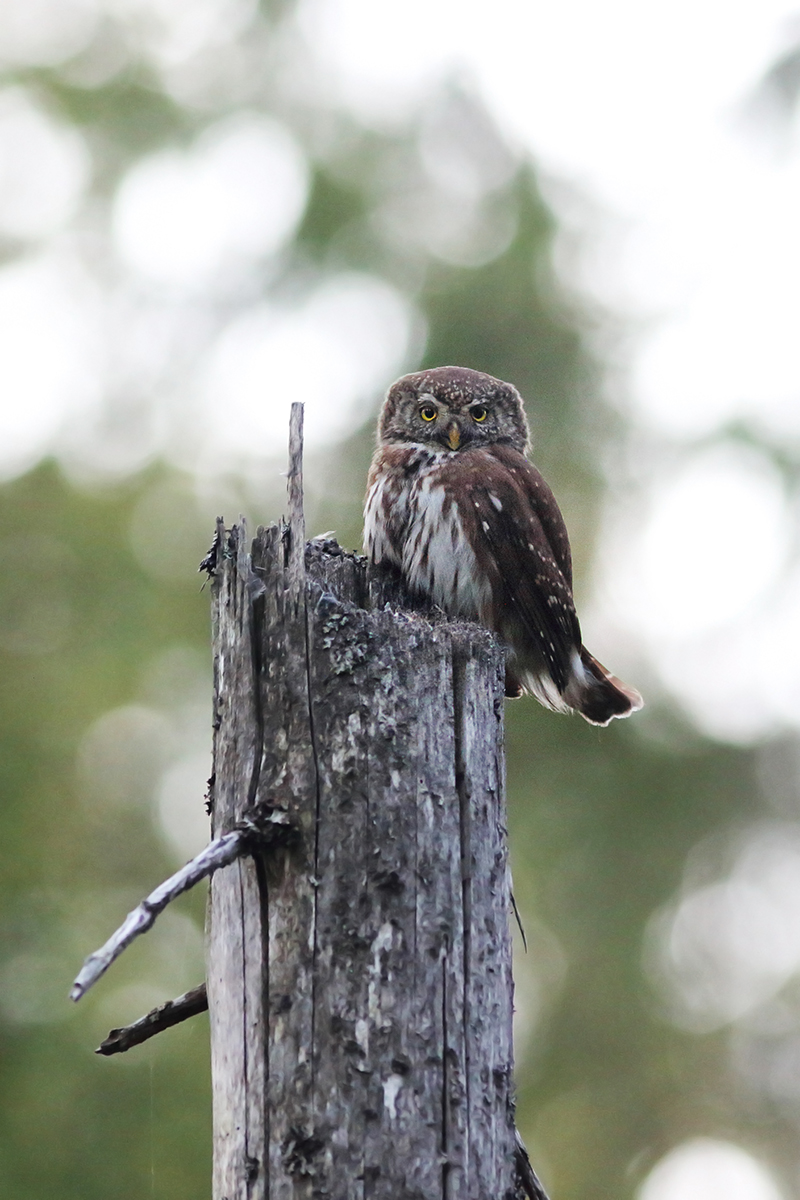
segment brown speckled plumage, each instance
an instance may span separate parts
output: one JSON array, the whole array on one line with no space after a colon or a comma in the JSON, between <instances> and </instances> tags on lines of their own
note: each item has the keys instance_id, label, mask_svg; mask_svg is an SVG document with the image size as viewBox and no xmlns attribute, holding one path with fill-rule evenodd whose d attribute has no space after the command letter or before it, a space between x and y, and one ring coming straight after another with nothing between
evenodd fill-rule
<instances>
[{"instance_id":1,"label":"brown speckled plumage","mask_svg":"<svg viewBox=\"0 0 800 1200\"><path fill-rule=\"evenodd\" d=\"M554 711L578 711L591 723L604 725L641 707L639 694L616 679L584 649L572 594L572 567L568 534L555 498L539 472L527 459L528 429L521 398L513 386L482 373L459 367L444 367L405 376L390 387L380 415L377 447L370 471L365 509L365 549L375 563L386 562L400 569L410 587L431 599L449 614L475 620L496 631L508 646L507 691L511 696L527 690Z\"/></svg>"}]
</instances>

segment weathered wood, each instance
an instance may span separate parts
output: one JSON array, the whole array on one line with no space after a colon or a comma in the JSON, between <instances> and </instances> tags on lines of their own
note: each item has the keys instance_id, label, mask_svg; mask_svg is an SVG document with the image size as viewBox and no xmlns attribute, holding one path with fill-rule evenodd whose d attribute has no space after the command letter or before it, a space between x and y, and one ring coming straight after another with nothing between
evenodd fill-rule
<instances>
[{"instance_id":1,"label":"weathered wood","mask_svg":"<svg viewBox=\"0 0 800 1200\"><path fill-rule=\"evenodd\" d=\"M242 525L219 538L214 569L216 720L212 823L216 837L263 804L285 811L301 833L294 849L263 851L214 875L209 906L208 979L214 1084L214 1200L403 1200L509 1200L517 1194L511 1072L512 997L502 744L503 660L492 634L424 612L401 611L398 584L329 540L303 544L300 461L295 453L290 470L291 526L259 531L250 549Z\"/></svg>"},{"instance_id":2,"label":"weathered wood","mask_svg":"<svg viewBox=\"0 0 800 1200\"><path fill-rule=\"evenodd\" d=\"M261 1162L267 1131L263 1075L267 1058L265 1000L268 986L263 949L261 897L256 859L240 859L211 880L207 936L207 982L211 1036L214 1141L213 1192L214 1197L266 1196ZM214 705L214 771L208 797L213 797L212 830L217 836L232 828L253 805L261 758L262 728L258 684L259 671L253 634L262 586L252 569L244 522L227 535L218 529L214 585ZM261 1179L261 1190L251 1189L249 1181Z\"/></svg>"}]
</instances>

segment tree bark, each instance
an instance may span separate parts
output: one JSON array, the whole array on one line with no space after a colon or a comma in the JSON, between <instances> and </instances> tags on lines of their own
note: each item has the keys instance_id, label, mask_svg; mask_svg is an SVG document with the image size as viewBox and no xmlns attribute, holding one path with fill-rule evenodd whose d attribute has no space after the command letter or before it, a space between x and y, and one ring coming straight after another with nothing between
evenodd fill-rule
<instances>
[{"instance_id":1,"label":"tree bark","mask_svg":"<svg viewBox=\"0 0 800 1200\"><path fill-rule=\"evenodd\" d=\"M214 874L211 885L207 942L214 1104L214 1199L219 1200L402 1200L511 1200L517 1193L512 1085L512 990L504 789L502 652L489 632L412 609L396 583L331 541L304 543L299 460L290 467L290 525L259 530L251 547L243 524L219 533L214 561L215 759L211 794L214 837L265 807L284 811L299 833L294 847L257 851Z\"/></svg>"}]
</instances>

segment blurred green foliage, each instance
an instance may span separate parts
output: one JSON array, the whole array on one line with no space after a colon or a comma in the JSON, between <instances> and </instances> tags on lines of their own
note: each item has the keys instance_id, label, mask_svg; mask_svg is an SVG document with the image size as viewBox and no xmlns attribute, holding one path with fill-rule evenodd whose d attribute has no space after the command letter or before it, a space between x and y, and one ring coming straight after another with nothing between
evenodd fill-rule
<instances>
[{"instance_id":1,"label":"blurred green foliage","mask_svg":"<svg viewBox=\"0 0 800 1200\"><path fill-rule=\"evenodd\" d=\"M121 1009L119 1017L104 1005L102 993L77 1010L66 999L75 966L173 864L157 836L147 808L138 803L103 811L88 801L76 775L76 751L83 735L96 717L140 696L143 671L163 647L192 644L208 657L207 601L195 576L170 586L154 581L130 551L128 529L137 499L154 480L141 478L102 494L87 494L70 486L52 462L3 487L0 501L7 551L14 564L1 581L3 690L0 694L0 739L4 781L3 836L0 846L0 949L4 963L0 1194L10 1197L196 1197L207 1193L210 1165L209 1061L205 1018L177 1031L175 1037L126 1061L98 1059L91 1053L111 1025L135 1018L168 989L193 984L203 965L200 954L187 952L185 928L171 930L187 962L174 970L161 960L174 949L164 936L125 963L113 983ZM183 912L202 922L202 897L191 897ZM135 991L140 977L155 981L152 990ZM139 775L146 786L149 764L142 762Z\"/></svg>"},{"instance_id":2,"label":"blurred green foliage","mask_svg":"<svg viewBox=\"0 0 800 1200\"><path fill-rule=\"evenodd\" d=\"M108 1030L199 981L203 896L190 896L171 924L164 917L146 942L133 948L76 1011L65 998L82 957L102 941L131 905L175 865L152 814L158 764L141 755L133 798L106 805L80 773L80 747L92 725L113 709L160 705L148 680L162 656L178 646L208 674L208 600L193 569L213 528L213 499L190 503L191 483L165 464L113 485L79 485L49 461L0 488L6 567L0 578L1 735L4 794L0 848L2 1003L0 1014L0 1196L13 1200L144 1200L196 1200L210 1193L210 1088L206 1019L196 1020L117 1060L96 1059L91 1052ZM602 732L520 700L507 709L510 830L517 897L533 933L530 961L520 960L520 997L548 954L547 929L564 959L539 981L543 1004L533 1040L519 1055L519 1124L555 1200L617 1200L630 1195L655 1159L686 1135L731 1136L789 1166L794 1129L785 1116L732 1085L724 1036L683 1034L665 1020L640 964L646 923L678 888L687 853L705 835L759 815L753 753L705 741L657 699L642 718ZM458 362L513 381L528 399L537 461L562 501L576 551L579 591L585 588L609 462L625 436L624 422L600 398L600 369L587 349L590 315L561 293L550 266L554 225L530 163L518 161L493 200L512 214L513 237L484 263L458 266L417 245L398 248L374 218L398 178L435 191L419 165L418 124L384 133L359 128L352 118L282 99L269 79L257 81L245 101L288 122L310 156L313 182L306 213L276 286L343 267L375 271L412 295L428 326L419 366ZM54 110L84 129L96 156L95 197L107 199L124 170L146 150L179 141L228 110L225 98L201 110L182 107L154 73L135 63L95 88L71 82L70 65L15 74ZM360 543L360 506L379 395L349 440L308 462L310 532L334 528L345 546ZM276 518L282 503L273 484L248 514L257 522ZM437 99L485 122L476 101L458 92ZM319 150L312 131L323 118L330 135ZM260 37L269 29L270 11L258 17Z\"/></svg>"}]
</instances>

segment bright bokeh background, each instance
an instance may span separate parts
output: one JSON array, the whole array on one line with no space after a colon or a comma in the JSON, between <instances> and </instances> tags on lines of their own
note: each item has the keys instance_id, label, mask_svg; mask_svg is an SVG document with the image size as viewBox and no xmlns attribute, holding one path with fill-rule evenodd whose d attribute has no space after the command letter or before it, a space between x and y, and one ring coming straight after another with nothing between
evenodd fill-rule
<instances>
[{"instance_id":1,"label":"bright bokeh background","mask_svg":"<svg viewBox=\"0 0 800 1200\"><path fill-rule=\"evenodd\" d=\"M289 403L306 401L309 523L358 545L360 501L380 394L401 371L452 360L510 378L527 397L538 463L556 488L573 535L586 643L645 692L649 706L631 723L600 733L521 703L508 707L509 790L515 881L532 951L517 960L519 1124L555 1200L787 1200L800 1194L800 587L797 504L800 475L800 126L800 11L778 0L677 3L408 0L401 6L342 0L33 0L0 8L0 495L7 563L0 589L5 805L0 940L0 1195L197 1198L208 1191L207 1035L201 1019L115 1062L95 1062L88 1051L106 1032L202 977L202 897L169 914L76 1014L63 1000L73 970L144 891L203 844L209 752L208 605L194 574L217 513L263 521L279 515Z\"/></svg>"}]
</instances>

